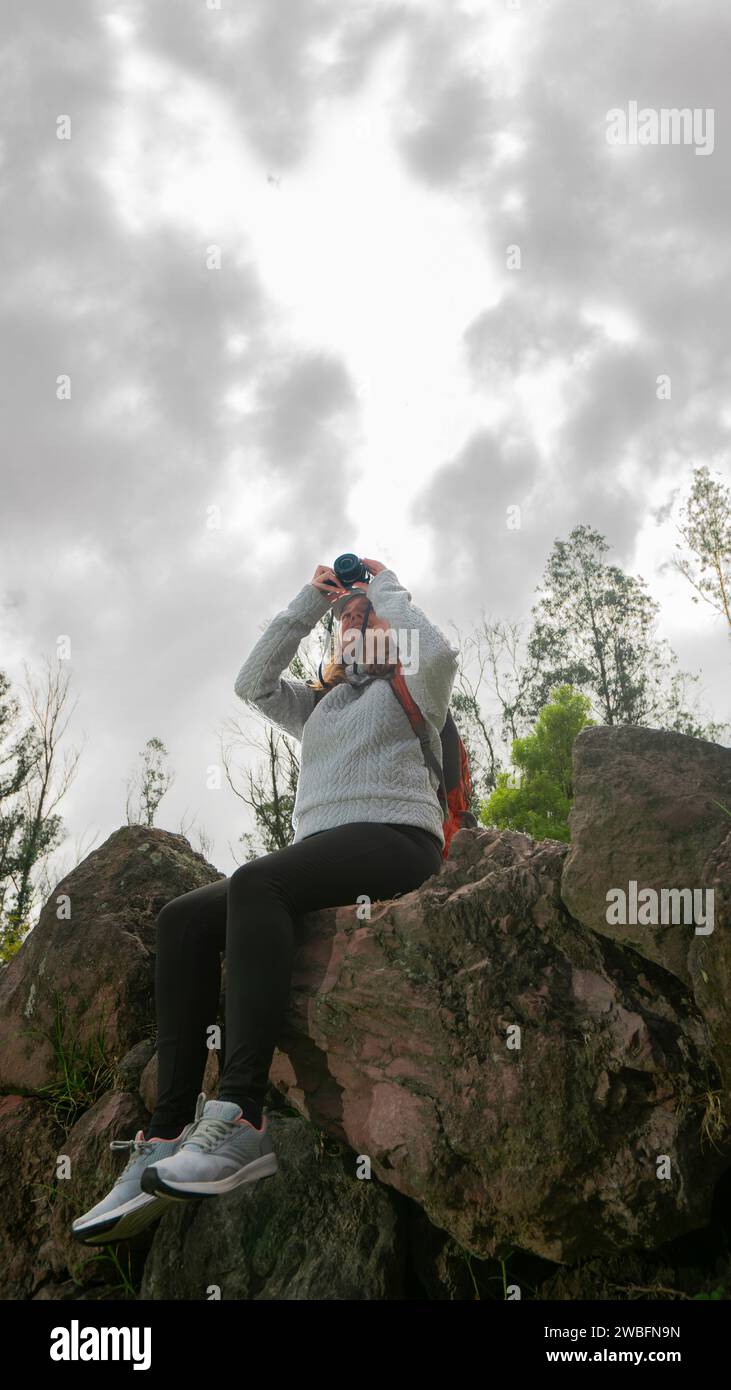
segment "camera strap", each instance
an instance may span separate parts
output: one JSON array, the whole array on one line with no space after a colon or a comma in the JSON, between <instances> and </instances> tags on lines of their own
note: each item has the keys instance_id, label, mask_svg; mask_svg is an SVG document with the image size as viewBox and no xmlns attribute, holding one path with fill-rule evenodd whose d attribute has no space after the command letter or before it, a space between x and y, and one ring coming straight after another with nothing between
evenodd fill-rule
<instances>
[{"instance_id":1,"label":"camera strap","mask_svg":"<svg viewBox=\"0 0 731 1390\"><path fill-rule=\"evenodd\" d=\"M420 743L423 757L428 766L434 771L439 783L438 794L445 816L448 810L448 798L442 765L437 759L430 744L428 724L420 709L409 692L400 667L390 682L391 688L405 712Z\"/></svg>"},{"instance_id":2,"label":"camera strap","mask_svg":"<svg viewBox=\"0 0 731 1390\"><path fill-rule=\"evenodd\" d=\"M368 617L373 606L370 600L367 597L360 633L362 643L364 642L365 634L368 622ZM352 670L354 674L359 675L358 667L356 662L352 662Z\"/></svg>"}]
</instances>

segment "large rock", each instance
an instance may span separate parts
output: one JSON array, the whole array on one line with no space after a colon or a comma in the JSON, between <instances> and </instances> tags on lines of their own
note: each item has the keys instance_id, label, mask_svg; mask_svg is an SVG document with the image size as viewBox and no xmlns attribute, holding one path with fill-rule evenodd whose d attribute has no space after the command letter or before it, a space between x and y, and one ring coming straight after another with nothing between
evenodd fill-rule
<instances>
[{"instance_id":1,"label":"large rock","mask_svg":"<svg viewBox=\"0 0 731 1390\"><path fill-rule=\"evenodd\" d=\"M560 883L567 846L510 832L464 830L455 838L453 855L441 873L402 899L374 904L370 920L361 920L355 907L335 908L302 918L287 1031L271 1077L291 1102L358 1153L367 1155L378 1178L420 1204L430 1219L476 1256L490 1256L515 1246L558 1261L656 1244L702 1224L708 1215L715 1178L728 1163L728 1144L706 1092L719 1078L708 1061L709 1032L686 987L676 977L609 941L571 919L560 899ZM708 1137L718 1144L711 1154L704 1152Z\"/></svg>"},{"instance_id":2,"label":"large rock","mask_svg":"<svg viewBox=\"0 0 731 1390\"><path fill-rule=\"evenodd\" d=\"M719 1078L710 1055L710 1029L684 980L570 917L559 892L567 846L511 832L464 830L455 837L449 861L417 891L372 906L369 919L355 905L306 915L298 923L291 1004L271 1078L303 1118L272 1116L281 1173L246 1193L169 1213L133 1247L144 1268L143 1297L205 1297L209 1284L219 1284L222 1296L249 1299L367 1296L376 1299L408 1296L410 1267L433 1296L462 1296L457 1251L480 1259L518 1249L558 1262L656 1246L707 1221L716 1177L728 1162L728 1137L716 1105ZM29 1095L5 1097L0 1106L0 1173L7 1184L0 1247L8 1279L4 1297L91 1298L98 1266L69 1236L68 1225L108 1189L121 1163L108 1141L133 1136L154 1102L153 925L164 901L220 876L177 835L126 826L64 881L3 980L0 1033L11 1054L5 1078L20 1078ZM30 1003L32 1016L49 1024L48 981L78 1036L93 1039L103 1011L111 1039L108 1074L87 1066L69 1090L50 1052L35 1060L17 1043L17 1027ZM345 1156L337 1180L312 1168L308 1119L343 1145ZM728 847L718 846L712 873L728 892ZM73 927L54 916L60 890L71 897ZM299 1244L291 1234L311 1201L313 1214ZM708 986L709 1018L723 1013L723 1000ZM70 1179L57 1177L58 1159L70 1160ZM108 1270L98 1296L110 1297Z\"/></svg>"},{"instance_id":3,"label":"large rock","mask_svg":"<svg viewBox=\"0 0 731 1390\"><path fill-rule=\"evenodd\" d=\"M587 927L631 948L642 957L659 964L690 986L711 1033L713 1053L722 1077L720 1103L728 1121L731 1116L731 749L675 733L637 727L600 727L583 730L575 740L573 756L574 800L570 816L571 846L564 866L561 893L568 910ZM672 922L672 899L668 897L664 923L662 919L662 891L683 890L699 891L690 922L681 899L678 922ZM618 921L613 905L620 888L626 896L627 914L639 920ZM708 890L713 890L713 930L707 933L701 920L708 908ZM658 894L656 913L650 896L639 898L646 888ZM638 911L630 914L630 891L638 895Z\"/></svg>"},{"instance_id":4,"label":"large rock","mask_svg":"<svg viewBox=\"0 0 731 1390\"><path fill-rule=\"evenodd\" d=\"M119 829L58 884L41 913L39 921L0 976L0 1091L36 1092L46 1085L63 1084L67 1071L87 1070L91 1064L85 1054L117 1061L138 1041L155 1029L154 984L155 919L162 906L175 896L223 877L179 835L135 825Z\"/></svg>"},{"instance_id":5,"label":"large rock","mask_svg":"<svg viewBox=\"0 0 731 1390\"><path fill-rule=\"evenodd\" d=\"M6 1300L28 1299L64 1260L56 1261L49 1242L56 1191L57 1154L63 1143L63 1131L55 1122L46 1105L37 1098L9 1095L0 1097L0 1297Z\"/></svg>"},{"instance_id":6,"label":"large rock","mask_svg":"<svg viewBox=\"0 0 731 1390\"><path fill-rule=\"evenodd\" d=\"M270 1115L270 1130L280 1165L278 1173L255 1186L242 1188L222 1200L193 1205L171 1203L172 1211L163 1217L145 1264L140 1299L223 1300L338 1300L389 1301L404 1298L407 1244L403 1209L387 1188L357 1175L354 1154L344 1160L321 1153L310 1128L301 1118Z\"/></svg>"},{"instance_id":7,"label":"large rock","mask_svg":"<svg viewBox=\"0 0 731 1390\"><path fill-rule=\"evenodd\" d=\"M695 998L710 1031L714 1056L722 1077L722 1092L720 1102L727 1121L731 1121L731 831L709 857L702 871L704 884L713 889L715 906L715 930L711 936L693 936L689 947L688 967Z\"/></svg>"}]
</instances>

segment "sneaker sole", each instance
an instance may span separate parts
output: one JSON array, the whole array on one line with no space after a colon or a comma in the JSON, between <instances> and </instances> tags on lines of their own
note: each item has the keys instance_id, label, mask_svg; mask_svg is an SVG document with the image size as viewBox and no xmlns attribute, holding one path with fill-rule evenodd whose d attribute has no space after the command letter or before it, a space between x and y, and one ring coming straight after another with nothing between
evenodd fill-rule
<instances>
[{"instance_id":1,"label":"sneaker sole","mask_svg":"<svg viewBox=\"0 0 731 1390\"><path fill-rule=\"evenodd\" d=\"M146 1192L153 1193L165 1200L184 1200L188 1197L198 1197L215 1196L227 1193L241 1186L275 1174L278 1170L277 1156L273 1152L254 1160L226 1178L208 1182L176 1182L166 1179L158 1174L154 1165L150 1165L143 1173L141 1183Z\"/></svg>"},{"instance_id":2,"label":"sneaker sole","mask_svg":"<svg viewBox=\"0 0 731 1390\"><path fill-rule=\"evenodd\" d=\"M72 1223L71 1231L75 1239L81 1243L91 1245L109 1243L120 1240L126 1240L136 1235L164 1213L167 1205L159 1196L142 1194L119 1208L87 1222L79 1221Z\"/></svg>"}]
</instances>

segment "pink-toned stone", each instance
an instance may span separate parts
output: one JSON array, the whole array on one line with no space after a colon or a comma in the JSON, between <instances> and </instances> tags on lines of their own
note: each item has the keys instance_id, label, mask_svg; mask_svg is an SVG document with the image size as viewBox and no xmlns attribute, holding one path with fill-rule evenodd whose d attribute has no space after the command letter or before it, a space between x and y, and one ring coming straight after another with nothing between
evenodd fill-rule
<instances>
[{"instance_id":1,"label":"pink-toned stone","mask_svg":"<svg viewBox=\"0 0 731 1390\"><path fill-rule=\"evenodd\" d=\"M367 924L355 923L355 908L331 909L305 917L287 1026L270 1075L291 1103L360 1154L367 1154L378 1178L419 1203L433 1223L450 1232L463 1247L484 1256L509 1243L558 1260L660 1240L702 1223L723 1158L708 1159L700 1144L699 1083L706 1064L707 1032L678 983L648 964L639 983L633 953L613 946L569 917L559 893L566 847L510 832L462 831L453 842L458 851L422 889L390 904ZM669 1146L678 1157L678 1182L647 1189L648 1156ZM518 1023L523 1033L520 1052L507 1049L507 1030ZM617 1194L616 1172L625 1174Z\"/></svg>"}]
</instances>

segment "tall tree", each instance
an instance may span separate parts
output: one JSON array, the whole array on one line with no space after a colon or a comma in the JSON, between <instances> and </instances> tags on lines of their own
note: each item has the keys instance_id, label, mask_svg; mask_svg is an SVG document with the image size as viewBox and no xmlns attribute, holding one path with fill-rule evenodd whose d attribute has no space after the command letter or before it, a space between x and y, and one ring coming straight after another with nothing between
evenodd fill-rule
<instances>
[{"instance_id":1,"label":"tall tree","mask_svg":"<svg viewBox=\"0 0 731 1390\"><path fill-rule=\"evenodd\" d=\"M648 594L645 583L604 560L609 548L604 537L588 525L574 527L567 541L556 540L533 609L533 624L527 646L530 677L521 700L521 712L534 719L550 698L550 689L566 683L589 696L595 716L607 725L630 724L665 728L701 737L716 737L724 725L703 722L687 703L690 689L699 678L677 670L677 659L666 641L656 638L659 604Z\"/></svg>"},{"instance_id":2,"label":"tall tree","mask_svg":"<svg viewBox=\"0 0 731 1390\"><path fill-rule=\"evenodd\" d=\"M60 746L77 702L67 711L70 680L69 670L59 662L46 661L44 676L38 681L24 664L27 727L20 729L21 701L10 693L10 681L0 672L0 916L3 959L8 960L29 930L41 895L50 892L49 857L64 837L63 824L58 808L75 775L81 750L66 748L61 762Z\"/></svg>"},{"instance_id":3,"label":"tall tree","mask_svg":"<svg viewBox=\"0 0 731 1390\"><path fill-rule=\"evenodd\" d=\"M11 692L11 684L6 674L0 671L0 931L1 935L0 958L7 960L19 946L23 933L23 913L18 911L18 896L15 884L22 869L21 847L26 838L22 793L32 777L37 757L37 744L30 727L19 728L21 714L19 700Z\"/></svg>"},{"instance_id":4,"label":"tall tree","mask_svg":"<svg viewBox=\"0 0 731 1390\"><path fill-rule=\"evenodd\" d=\"M689 552L674 559L673 565L688 581L694 589L693 601L697 604L701 598L725 619L731 638L731 491L718 478L712 478L708 467L705 465L694 469L690 493L682 509L678 528L682 543L676 543L676 549Z\"/></svg>"},{"instance_id":5,"label":"tall tree","mask_svg":"<svg viewBox=\"0 0 731 1390\"><path fill-rule=\"evenodd\" d=\"M158 737L151 737L140 754L142 765L128 781L128 791L126 803L127 823L152 826L157 809L162 798L175 780L175 775L163 762L169 755L163 742ZM132 801L136 796L136 804Z\"/></svg>"}]
</instances>

